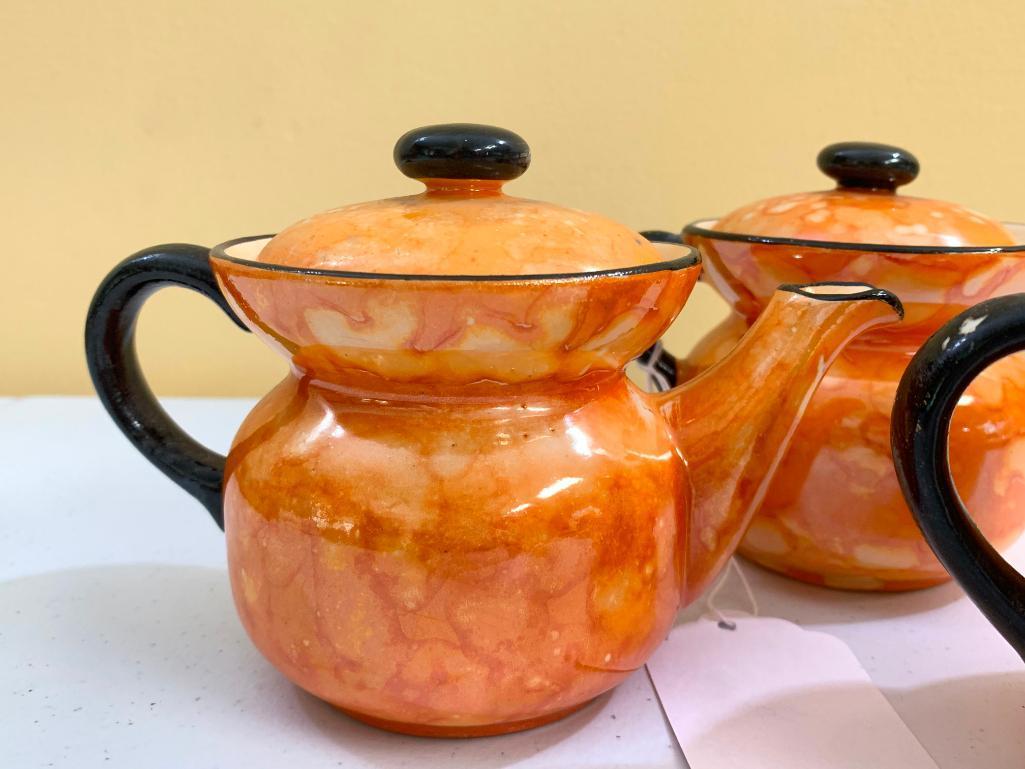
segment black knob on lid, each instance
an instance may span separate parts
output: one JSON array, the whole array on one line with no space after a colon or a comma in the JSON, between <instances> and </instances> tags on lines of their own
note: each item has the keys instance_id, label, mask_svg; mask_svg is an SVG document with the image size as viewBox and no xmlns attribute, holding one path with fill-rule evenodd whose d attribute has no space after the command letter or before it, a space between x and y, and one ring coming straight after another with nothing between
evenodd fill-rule
<instances>
[{"instance_id":1,"label":"black knob on lid","mask_svg":"<svg viewBox=\"0 0 1025 769\"><path fill-rule=\"evenodd\" d=\"M817 163L820 170L838 182L839 187L893 190L912 181L917 177L920 167L917 159L909 152L896 146L865 142L842 142L827 146L818 154Z\"/></svg>"},{"instance_id":2,"label":"black knob on lid","mask_svg":"<svg viewBox=\"0 0 1025 769\"><path fill-rule=\"evenodd\" d=\"M530 164L530 150L524 139L511 131L497 127L465 123L453 123L418 128L405 133L395 144L394 159L400 171L407 176L416 179L465 179L506 181L519 177Z\"/></svg>"}]
</instances>

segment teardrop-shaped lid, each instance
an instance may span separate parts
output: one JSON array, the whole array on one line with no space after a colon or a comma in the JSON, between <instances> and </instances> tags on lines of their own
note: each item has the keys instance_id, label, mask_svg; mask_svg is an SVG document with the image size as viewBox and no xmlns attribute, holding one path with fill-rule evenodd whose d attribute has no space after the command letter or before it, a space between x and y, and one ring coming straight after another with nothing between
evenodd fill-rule
<instances>
[{"instance_id":1,"label":"teardrop-shaped lid","mask_svg":"<svg viewBox=\"0 0 1025 769\"><path fill-rule=\"evenodd\" d=\"M595 272L661 262L665 258L647 240L625 226L596 214L504 194L503 184L522 175L530 163L530 150L523 138L502 128L470 124L445 124L416 129L401 136L394 149L394 161L402 173L424 183L427 189L419 194L345 206L315 215L281 231L260 252L260 262L299 268L354 272L448 276L537 275Z\"/></svg>"},{"instance_id":2,"label":"teardrop-shaped lid","mask_svg":"<svg viewBox=\"0 0 1025 769\"><path fill-rule=\"evenodd\" d=\"M1016 242L1005 227L993 219L954 203L898 194L897 188L913 181L919 173L919 163L911 153L898 147L874 143L846 142L826 146L818 156L818 168L838 183L834 190L791 194L767 199L743 207L720 219L712 229L737 234L833 242L914 246L958 247L1011 245Z\"/></svg>"}]
</instances>

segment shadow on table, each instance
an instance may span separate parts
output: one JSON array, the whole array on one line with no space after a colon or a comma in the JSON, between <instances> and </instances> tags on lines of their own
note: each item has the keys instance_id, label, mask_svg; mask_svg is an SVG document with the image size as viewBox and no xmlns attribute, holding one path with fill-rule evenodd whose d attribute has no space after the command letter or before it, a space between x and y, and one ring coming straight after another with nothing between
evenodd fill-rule
<instances>
[{"instance_id":1,"label":"shadow on table","mask_svg":"<svg viewBox=\"0 0 1025 769\"><path fill-rule=\"evenodd\" d=\"M983 768L988 769L1020 769L1025 761L1025 672L956 679L933 685L886 694L900 718L893 717L872 684L848 684L806 688L773 696L717 720L708 719L686 742L693 761L733 766L790 766L799 753L801 766L830 767L834 769L924 769L934 765L943 769Z\"/></svg>"},{"instance_id":2,"label":"shadow on table","mask_svg":"<svg viewBox=\"0 0 1025 769\"><path fill-rule=\"evenodd\" d=\"M0 647L18 652L4 658L11 689L34 688L33 697L49 696L49 702L63 702L68 712L78 704L101 709L106 729L114 718L133 717L132 737L144 744L172 730L186 738L231 752L239 761L274 746L304 746L305 754L349 765L394 766L398 757L411 766L470 766L494 769L516 763L552 767L544 751L557 744L571 752L600 752L602 732L583 728L605 712L609 695L560 722L518 734L473 740L440 740L392 735L358 723L288 683L253 648L236 618L224 570L172 565L138 564L75 569L42 574L0 583ZM889 690L887 694L909 726L930 749L941 766L977 766L989 769L1019 769L1025 762L1025 670L960 678L912 689ZM28 697L11 710L10 729L31 729L40 708ZM828 694L815 707L847 708L843 690ZM829 600L838 594L799 586ZM887 596L863 596L860 600L877 599L885 605ZM958 593L949 586L927 592Z\"/></svg>"},{"instance_id":3,"label":"shadow on table","mask_svg":"<svg viewBox=\"0 0 1025 769\"><path fill-rule=\"evenodd\" d=\"M220 746L245 744L248 750L300 742L308 752L365 765L394 766L397 756L408 757L412 766L466 765L488 769L521 762L574 735L600 712L609 695L554 724L517 734L472 740L433 739L391 734L357 722L289 683L253 647L236 616L225 571L217 569L163 564L137 564L74 569L45 573L0 583L0 644L18 652L12 663L12 689L23 679L23 689L53 701L70 698L104 709L106 721L132 724L136 739L167 728L169 717L182 728L198 728L206 740ZM254 731L266 737L254 741Z\"/></svg>"},{"instance_id":4,"label":"shadow on table","mask_svg":"<svg viewBox=\"0 0 1025 769\"><path fill-rule=\"evenodd\" d=\"M594 719L612 693L605 694L576 713L549 725L514 734L471 739L442 739L394 734L370 727L351 718L316 697L296 688L299 705L316 727L329 739L348 752L358 754L371 766L394 767L396 755L408 757L410 766L465 766L477 769L495 769L520 762L570 738Z\"/></svg>"},{"instance_id":5,"label":"shadow on table","mask_svg":"<svg viewBox=\"0 0 1025 769\"><path fill-rule=\"evenodd\" d=\"M939 610L965 598L963 590L953 581L926 589L896 593L840 590L809 584L785 577L739 557L737 562L747 578L757 602L760 615L780 617L801 624L838 624L890 619ZM715 604L721 610L750 612L751 604L742 583L731 569L722 578L725 582L716 596ZM677 624L688 621L706 613L710 589L679 615Z\"/></svg>"},{"instance_id":6,"label":"shadow on table","mask_svg":"<svg viewBox=\"0 0 1025 769\"><path fill-rule=\"evenodd\" d=\"M912 730L931 746L931 750L940 767L984 767L988 769L1021 769L1025 764L1025 670L1012 672L962 677L912 689L888 690L887 695Z\"/></svg>"},{"instance_id":7,"label":"shadow on table","mask_svg":"<svg viewBox=\"0 0 1025 769\"><path fill-rule=\"evenodd\" d=\"M219 684L234 677L254 677L261 686L276 676L251 645L236 616L225 571L205 567L158 564L127 564L63 570L0 582L0 620L10 631L8 640L31 655L49 661L58 670L66 667L71 672L127 676L164 695L191 694L190 701L232 705L234 691Z\"/></svg>"}]
</instances>

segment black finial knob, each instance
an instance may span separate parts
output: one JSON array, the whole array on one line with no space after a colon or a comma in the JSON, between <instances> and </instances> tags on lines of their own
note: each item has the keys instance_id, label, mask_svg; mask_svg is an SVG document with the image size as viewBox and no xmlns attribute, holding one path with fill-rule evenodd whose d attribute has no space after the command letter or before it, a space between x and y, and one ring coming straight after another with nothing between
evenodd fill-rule
<instances>
[{"instance_id":1,"label":"black finial knob","mask_svg":"<svg viewBox=\"0 0 1025 769\"><path fill-rule=\"evenodd\" d=\"M909 152L896 146L865 142L842 142L827 146L818 154L817 163L820 170L838 182L839 187L893 190L914 180L919 172L919 161Z\"/></svg>"},{"instance_id":2,"label":"black finial knob","mask_svg":"<svg viewBox=\"0 0 1025 769\"><path fill-rule=\"evenodd\" d=\"M414 179L467 179L508 181L517 178L528 168L530 161L530 148L522 137L505 129L483 125L464 123L455 123L423 127L409 131L396 142L393 159L401 172Z\"/></svg>"}]
</instances>

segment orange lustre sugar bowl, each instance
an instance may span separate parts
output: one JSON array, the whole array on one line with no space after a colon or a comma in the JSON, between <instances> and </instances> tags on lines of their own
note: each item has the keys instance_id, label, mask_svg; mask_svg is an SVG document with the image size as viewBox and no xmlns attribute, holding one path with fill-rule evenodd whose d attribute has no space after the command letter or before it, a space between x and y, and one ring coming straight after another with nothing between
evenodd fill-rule
<instances>
[{"instance_id":1,"label":"orange lustre sugar bowl","mask_svg":"<svg viewBox=\"0 0 1025 769\"><path fill-rule=\"evenodd\" d=\"M903 499L890 456L890 416L897 385L913 354L944 322L981 300L1025 290L1025 227L1001 224L959 205L897 194L897 187L911 182L920 170L914 157L898 147L846 142L825 148L819 156L819 168L838 182L834 190L780 196L748 205L718 220L698 221L684 228L684 240L701 251L709 281L734 308L730 318L708 335L678 368L680 382L712 366L765 311L778 283L828 280L870 282L899 294L906 310L905 323L867 332L832 362L798 426L795 435L741 545L740 552L761 565L799 579L832 587L875 590L905 590L933 585L949 578L921 535ZM1008 546L1025 529L1025 359L1014 355L990 366L968 389L954 413L949 453L956 486L978 525L998 548Z\"/></svg>"},{"instance_id":2,"label":"orange lustre sugar bowl","mask_svg":"<svg viewBox=\"0 0 1025 769\"><path fill-rule=\"evenodd\" d=\"M202 503L225 530L229 572L238 613L254 644L288 679L357 718L395 731L438 736L484 735L520 730L559 718L614 686L640 666L664 637L679 606L695 598L730 557L825 365L856 335L897 321L901 306L893 295L866 285L790 285L777 290L737 348L703 377L663 394L644 394L625 377L624 366L661 336L699 278L699 257L688 247L657 248L636 233L598 215L505 195L502 185L526 170L530 152L521 138L499 128L459 124L418 129L400 138L394 155L401 170L427 186L421 194L337 208L298 223L276 236L238 239L214 248L170 244L141 251L115 267L96 292L86 325L87 359L101 400L124 433L149 460ZM140 372L132 343L137 314L146 295L171 283L199 290L290 362L289 374L246 417L226 459L192 441L161 411Z\"/></svg>"}]
</instances>

